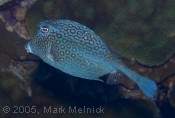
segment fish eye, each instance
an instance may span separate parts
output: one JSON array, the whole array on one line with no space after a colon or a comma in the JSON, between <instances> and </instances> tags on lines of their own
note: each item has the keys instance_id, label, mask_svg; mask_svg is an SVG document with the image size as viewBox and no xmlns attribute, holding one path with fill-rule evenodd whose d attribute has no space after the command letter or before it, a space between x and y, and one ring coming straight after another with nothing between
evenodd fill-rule
<instances>
[{"instance_id":1,"label":"fish eye","mask_svg":"<svg viewBox=\"0 0 175 118\"><path fill-rule=\"evenodd\" d=\"M41 27L41 31L44 33L45 33L49 32L49 28L47 27Z\"/></svg>"}]
</instances>

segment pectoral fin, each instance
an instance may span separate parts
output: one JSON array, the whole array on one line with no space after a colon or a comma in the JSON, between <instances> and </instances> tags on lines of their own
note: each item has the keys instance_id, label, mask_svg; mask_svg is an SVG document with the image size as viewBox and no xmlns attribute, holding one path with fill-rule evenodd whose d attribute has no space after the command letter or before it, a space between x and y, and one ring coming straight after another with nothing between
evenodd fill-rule
<instances>
[{"instance_id":1,"label":"pectoral fin","mask_svg":"<svg viewBox=\"0 0 175 118\"><path fill-rule=\"evenodd\" d=\"M47 55L46 56L50 61L54 62L54 58L51 53L51 46L49 46L47 50Z\"/></svg>"},{"instance_id":2,"label":"pectoral fin","mask_svg":"<svg viewBox=\"0 0 175 118\"><path fill-rule=\"evenodd\" d=\"M47 57L50 61L54 62L54 57L49 53L48 52Z\"/></svg>"}]
</instances>

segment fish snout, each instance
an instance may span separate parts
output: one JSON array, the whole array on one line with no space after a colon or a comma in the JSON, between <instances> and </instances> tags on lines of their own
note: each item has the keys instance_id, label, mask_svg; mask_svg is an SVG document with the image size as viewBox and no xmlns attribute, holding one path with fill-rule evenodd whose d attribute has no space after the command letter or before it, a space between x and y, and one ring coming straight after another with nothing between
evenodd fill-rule
<instances>
[{"instance_id":1,"label":"fish snout","mask_svg":"<svg viewBox=\"0 0 175 118\"><path fill-rule=\"evenodd\" d=\"M33 53L31 49L31 47L29 43L28 42L25 46L25 48L28 54L29 53Z\"/></svg>"}]
</instances>

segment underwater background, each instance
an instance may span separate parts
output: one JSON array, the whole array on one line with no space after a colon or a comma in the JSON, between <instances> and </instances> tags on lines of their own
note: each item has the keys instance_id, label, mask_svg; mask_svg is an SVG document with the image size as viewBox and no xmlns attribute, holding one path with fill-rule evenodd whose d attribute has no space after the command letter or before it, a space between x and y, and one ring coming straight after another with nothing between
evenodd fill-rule
<instances>
[{"instance_id":1,"label":"underwater background","mask_svg":"<svg viewBox=\"0 0 175 118\"><path fill-rule=\"evenodd\" d=\"M0 87L0 118L74 118L175 118L175 35L175 0L85 0L0 0ZM33 38L37 30L36 27L38 22L46 20L58 20L60 19L67 19L75 21L85 25L94 31L115 51L121 56L126 65L137 72L150 78L156 82L158 90L156 99L149 99L145 97L134 83L125 77L124 85L108 85L104 83L76 78L52 67L42 61L37 57L26 52L24 45ZM82 113L81 110L85 108L96 109L102 108L104 112ZM68 111L76 107L78 113ZM45 107L45 112L43 111Z\"/></svg>"}]
</instances>

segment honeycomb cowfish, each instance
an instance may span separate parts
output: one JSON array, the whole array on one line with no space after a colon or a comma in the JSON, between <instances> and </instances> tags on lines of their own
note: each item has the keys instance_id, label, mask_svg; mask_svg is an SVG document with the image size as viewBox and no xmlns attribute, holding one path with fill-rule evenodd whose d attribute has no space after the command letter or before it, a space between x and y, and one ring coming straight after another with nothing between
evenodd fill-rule
<instances>
[{"instance_id":1,"label":"honeycomb cowfish","mask_svg":"<svg viewBox=\"0 0 175 118\"><path fill-rule=\"evenodd\" d=\"M134 82L135 82L144 94L149 98L154 98L157 90L156 84L152 80L147 77L143 76L128 68L122 61L107 45L96 33L87 27L75 21L67 20L61 19L63 20L49 20L43 21L38 24L38 30L34 38L25 45L25 49L26 49L28 53L31 53L40 57L43 61L52 66L68 74L81 78L92 80L103 81L98 77L109 74L108 79L109 84L116 83L120 79L117 75L118 71L123 73Z\"/></svg>"}]
</instances>

